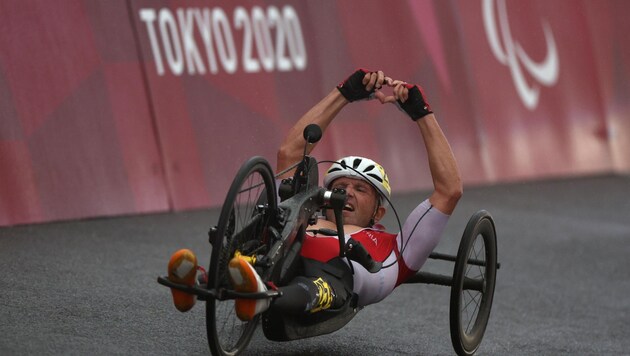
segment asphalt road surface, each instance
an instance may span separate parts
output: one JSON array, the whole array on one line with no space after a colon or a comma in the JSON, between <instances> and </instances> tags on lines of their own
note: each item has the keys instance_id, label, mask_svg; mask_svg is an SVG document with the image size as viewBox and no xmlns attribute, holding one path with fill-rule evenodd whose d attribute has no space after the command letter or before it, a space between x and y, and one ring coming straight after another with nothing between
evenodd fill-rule
<instances>
[{"instance_id":1,"label":"asphalt road surface","mask_svg":"<svg viewBox=\"0 0 630 356\"><path fill-rule=\"evenodd\" d=\"M192 248L206 264L209 258L206 231L219 218L216 209L181 213L98 219L27 226L0 228L0 355L141 355L209 355L205 327L205 307L199 304L189 313L181 314L172 307L169 290L156 283L156 276L166 274L166 264L171 253L182 247ZM454 255L467 220L476 210L486 209L493 215L497 227L500 268L491 318L478 354L487 355L630 355L630 176L601 176L595 177L506 184L486 187L468 187L437 250ZM246 353L252 355L452 355L448 321L449 287L404 284L382 303L365 308L345 327L336 333L305 340L281 343L267 341L260 331L255 335ZM395 196L394 204L404 217L427 192ZM423 270L451 274L452 263L429 262ZM384 222L389 227L395 226L391 214Z\"/></svg>"}]
</instances>

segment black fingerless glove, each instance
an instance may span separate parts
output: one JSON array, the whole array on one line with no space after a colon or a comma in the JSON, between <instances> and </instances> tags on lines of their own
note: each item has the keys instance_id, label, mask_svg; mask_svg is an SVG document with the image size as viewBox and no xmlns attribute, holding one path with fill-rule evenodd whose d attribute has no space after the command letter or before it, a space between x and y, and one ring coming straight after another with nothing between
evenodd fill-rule
<instances>
[{"instance_id":1,"label":"black fingerless glove","mask_svg":"<svg viewBox=\"0 0 630 356\"><path fill-rule=\"evenodd\" d=\"M337 88L344 97L350 102L361 100L370 99L374 96L374 89L367 91L362 81L368 71L362 69L358 69L344 81L337 86Z\"/></svg>"},{"instance_id":2,"label":"black fingerless glove","mask_svg":"<svg viewBox=\"0 0 630 356\"><path fill-rule=\"evenodd\" d=\"M416 85L407 84L407 88L409 89L408 99L404 103L399 100L397 100L398 107L403 111L414 121L416 121L429 114L433 113L430 106L426 101L424 94L421 88Z\"/></svg>"}]
</instances>

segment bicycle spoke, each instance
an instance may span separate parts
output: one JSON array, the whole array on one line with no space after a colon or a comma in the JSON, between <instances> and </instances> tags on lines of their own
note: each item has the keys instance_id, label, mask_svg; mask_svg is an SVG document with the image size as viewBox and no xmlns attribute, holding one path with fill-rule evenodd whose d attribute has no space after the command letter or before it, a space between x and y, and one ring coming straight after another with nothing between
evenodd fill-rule
<instances>
[{"instance_id":1,"label":"bicycle spoke","mask_svg":"<svg viewBox=\"0 0 630 356\"><path fill-rule=\"evenodd\" d=\"M467 309L467 308L472 302L476 302L476 298L474 297L470 291L466 290L465 293L467 293L470 298L470 301L463 306L462 309ZM480 304L477 303L475 303L478 308L478 306Z\"/></svg>"},{"instance_id":2,"label":"bicycle spoke","mask_svg":"<svg viewBox=\"0 0 630 356\"><path fill-rule=\"evenodd\" d=\"M479 307L479 300L478 300L481 295L482 294L478 294L474 297L470 291L466 291L470 299L463 307L464 311L465 310L468 317L468 321L466 329L466 333L469 333L470 329L470 324L475 320L478 313ZM471 318L468 312L468 307L473 303L475 304L475 308L473 313Z\"/></svg>"},{"instance_id":3,"label":"bicycle spoke","mask_svg":"<svg viewBox=\"0 0 630 356\"><path fill-rule=\"evenodd\" d=\"M482 294L475 292L475 294L469 290L462 290L462 298L464 302L461 307L462 311L463 320L467 320L465 331L466 335L470 333L475 324L474 323L478 314L480 306L480 301ZM468 260L475 259L473 260L485 261L485 250L483 242L483 238L479 234L475 239L468 254ZM467 264L466 271L464 275L468 278L479 279L485 280L485 268L482 266ZM469 307L474 308L470 314L469 312Z\"/></svg>"},{"instance_id":4,"label":"bicycle spoke","mask_svg":"<svg viewBox=\"0 0 630 356\"><path fill-rule=\"evenodd\" d=\"M474 259L480 261L485 261L485 248L483 243L483 239L480 234L474 241L468 256L468 260ZM469 278L476 279L481 279L485 281L485 267L483 266L468 264L466 267L466 271L465 276Z\"/></svg>"}]
</instances>

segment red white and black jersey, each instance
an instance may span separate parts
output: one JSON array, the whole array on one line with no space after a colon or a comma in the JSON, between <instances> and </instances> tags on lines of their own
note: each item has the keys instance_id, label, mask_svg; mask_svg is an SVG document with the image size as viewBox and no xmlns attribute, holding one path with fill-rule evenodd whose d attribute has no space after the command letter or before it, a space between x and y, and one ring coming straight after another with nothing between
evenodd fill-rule
<instances>
[{"instance_id":1,"label":"red white and black jersey","mask_svg":"<svg viewBox=\"0 0 630 356\"><path fill-rule=\"evenodd\" d=\"M428 200L425 200L410 214L403 225L402 231L397 234L392 234L377 228L365 228L345 236L346 241L351 237L362 244L376 261L382 262L383 267L378 273L371 273L356 262L351 261L354 272L354 291L359 297L359 306L363 306L380 301L392 292L394 288L420 269L436 246L445 227L449 216L432 207ZM337 236L329 236L318 234L306 233L301 253L303 257L326 262L339 255L339 244Z\"/></svg>"}]
</instances>

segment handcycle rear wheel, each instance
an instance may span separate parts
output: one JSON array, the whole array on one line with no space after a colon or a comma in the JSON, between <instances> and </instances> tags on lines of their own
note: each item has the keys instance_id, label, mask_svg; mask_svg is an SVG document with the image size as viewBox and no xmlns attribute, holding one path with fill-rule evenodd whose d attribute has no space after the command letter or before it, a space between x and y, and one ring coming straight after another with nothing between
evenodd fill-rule
<instances>
[{"instance_id":1,"label":"handcycle rear wheel","mask_svg":"<svg viewBox=\"0 0 630 356\"><path fill-rule=\"evenodd\" d=\"M458 355L471 355L475 353L481 342L489 319L495 286L497 266L497 256L496 235L494 223L489 213L482 210L473 215L470 219L466 227L461 240L454 269L450 303L450 329L452 344ZM478 288L470 287L470 281L476 281Z\"/></svg>"},{"instance_id":2,"label":"handcycle rear wheel","mask_svg":"<svg viewBox=\"0 0 630 356\"><path fill-rule=\"evenodd\" d=\"M262 253L265 246L263 241L270 217L277 207L275 183L272 171L267 161L261 157L253 157L240 168L234 179L224 202L216 230L211 235L212 252L208 276L208 289L213 289L218 292L232 288L228 275L228 263L237 250L244 254ZM236 355L244 350L251 338L259 320L259 316L248 322L241 321L235 314L233 298L222 300L210 298L206 301L206 321L209 346L213 355Z\"/></svg>"}]
</instances>

